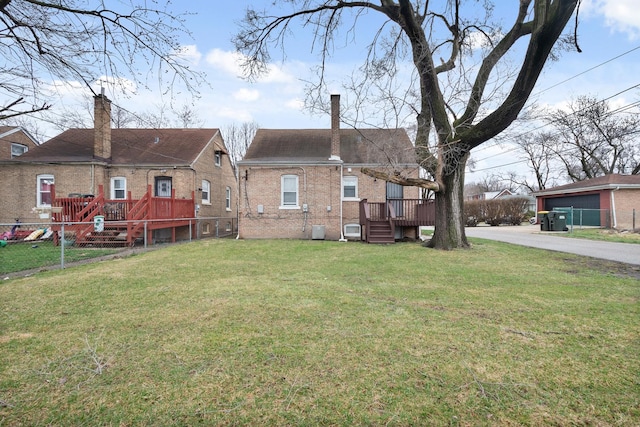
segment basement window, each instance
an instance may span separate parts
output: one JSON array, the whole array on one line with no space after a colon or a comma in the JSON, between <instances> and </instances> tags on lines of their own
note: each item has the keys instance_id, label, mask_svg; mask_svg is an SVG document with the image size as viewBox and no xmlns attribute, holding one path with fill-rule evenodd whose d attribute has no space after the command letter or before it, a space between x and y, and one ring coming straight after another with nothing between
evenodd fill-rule
<instances>
[{"instance_id":1,"label":"basement window","mask_svg":"<svg viewBox=\"0 0 640 427\"><path fill-rule=\"evenodd\" d=\"M361 228L359 224L345 224L344 227L344 236L347 238L360 238L361 236Z\"/></svg>"}]
</instances>

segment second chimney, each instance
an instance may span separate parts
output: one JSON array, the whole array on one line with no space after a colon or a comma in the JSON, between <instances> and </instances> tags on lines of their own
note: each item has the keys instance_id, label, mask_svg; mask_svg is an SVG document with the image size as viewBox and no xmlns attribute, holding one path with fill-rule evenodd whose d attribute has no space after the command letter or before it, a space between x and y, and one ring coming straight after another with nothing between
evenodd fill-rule
<instances>
[{"instance_id":1,"label":"second chimney","mask_svg":"<svg viewBox=\"0 0 640 427\"><path fill-rule=\"evenodd\" d=\"M94 97L94 157L101 160L111 160L111 101L102 93Z\"/></svg>"},{"instance_id":2,"label":"second chimney","mask_svg":"<svg viewBox=\"0 0 640 427\"><path fill-rule=\"evenodd\" d=\"M340 160L340 95L336 94L332 94L331 97L331 153L329 160Z\"/></svg>"}]
</instances>

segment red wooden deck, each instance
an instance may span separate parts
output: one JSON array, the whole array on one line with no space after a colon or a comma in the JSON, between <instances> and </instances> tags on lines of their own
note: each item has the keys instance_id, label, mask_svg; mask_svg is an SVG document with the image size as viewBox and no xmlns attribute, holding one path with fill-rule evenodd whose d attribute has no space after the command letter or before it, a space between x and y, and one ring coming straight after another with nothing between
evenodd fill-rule
<instances>
[{"instance_id":1,"label":"red wooden deck","mask_svg":"<svg viewBox=\"0 0 640 427\"><path fill-rule=\"evenodd\" d=\"M52 191L52 218L54 230L59 231L58 223L71 223L65 226L65 230L76 234L76 244L100 241L100 234L94 231L94 220L96 216L103 215L105 224L105 231L101 233L103 238L118 236L120 241L124 240L130 246L144 233L145 225L150 241L153 230L162 229L172 229L172 241L175 241L175 228L186 226L192 223L195 213L195 191L191 195L191 199L179 199L175 197L175 189L173 189L171 197L161 197L153 196L152 185L148 186L147 191L141 199L132 199L129 191L126 199L105 199L104 194L104 188L100 184L98 194L94 196L78 197L56 197L54 187Z\"/></svg>"}]
</instances>

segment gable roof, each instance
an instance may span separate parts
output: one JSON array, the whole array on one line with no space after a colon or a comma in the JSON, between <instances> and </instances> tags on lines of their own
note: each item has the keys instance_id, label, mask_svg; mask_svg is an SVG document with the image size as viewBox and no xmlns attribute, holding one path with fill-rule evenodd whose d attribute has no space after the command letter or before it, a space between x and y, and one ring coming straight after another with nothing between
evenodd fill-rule
<instances>
[{"instance_id":1,"label":"gable roof","mask_svg":"<svg viewBox=\"0 0 640 427\"><path fill-rule=\"evenodd\" d=\"M120 128L111 130L111 164L162 165L188 165L194 162L198 156L211 141L219 134L219 130L214 128L206 129L157 129ZM15 159L22 162L50 162L59 163L90 162L96 160L93 155L94 145L94 129L70 129ZM226 153L225 148L216 142L216 149Z\"/></svg>"},{"instance_id":2,"label":"gable roof","mask_svg":"<svg viewBox=\"0 0 640 427\"><path fill-rule=\"evenodd\" d=\"M595 178L563 185L533 193L536 196L553 195L569 193L574 193L622 188L640 189L640 175L629 175L611 174Z\"/></svg>"},{"instance_id":3,"label":"gable roof","mask_svg":"<svg viewBox=\"0 0 640 427\"><path fill-rule=\"evenodd\" d=\"M30 139L36 146L40 144L28 131L23 128L19 126L0 126L0 139L4 139L9 137L15 133L20 132Z\"/></svg>"},{"instance_id":4,"label":"gable roof","mask_svg":"<svg viewBox=\"0 0 640 427\"><path fill-rule=\"evenodd\" d=\"M313 163L336 163L328 160L331 154L331 129L259 129L256 134L241 163L285 163L290 164ZM415 149L404 129L340 129L340 159L347 164L363 164L372 165L393 163L416 165Z\"/></svg>"}]
</instances>

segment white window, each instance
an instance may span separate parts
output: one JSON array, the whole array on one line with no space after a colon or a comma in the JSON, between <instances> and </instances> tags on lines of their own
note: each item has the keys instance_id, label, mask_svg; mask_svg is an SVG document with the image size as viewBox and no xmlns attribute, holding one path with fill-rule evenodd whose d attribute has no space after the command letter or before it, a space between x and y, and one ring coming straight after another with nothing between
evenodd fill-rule
<instances>
[{"instance_id":1,"label":"white window","mask_svg":"<svg viewBox=\"0 0 640 427\"><path fill-rule=\"evenodd\" d=\"M202 203L205 204L211 204L211 195L210 190L211 186L209 181L205 180L202 180Z\"/></svg>"},{"instance_id":2,"label":"white window","mask_svg":"<svg viewBox=\"0 0 640 427\"><path fill-rule=\"evenodd\" d=\"M111 194L110 199L126 199L126 177L111 177Z\"/></svg>"},{"instance_id":3,"label":"white window","mask_svg":"<svg viewBox=\"0 0 640 427\"><path fill-rule=\"evenodd\" d=\"M225 205L227 211L231 211L231 189L230 187L226 187L225 204Z\"/></svg>"},{"instance_id":4,"label":"white window","mask_svg":"<svg viewBox=\"0 0 640 427\"><path fill-rule=\"evenodd\" d=\"M221 153L220 151L216 151L215 154L215 165L217 166L221 166Z\"/></svg>"},{"instance_id":5,"label":"white window","mask_svg":"<svg viewBox=\"0 0 640 427\"><path fill-rule=\"evenodd\" d=\"M358 178L355 176L344 176L342 180L343 194L343 200L352 200L358 198Z\"/></svg>"},{"instance_id":6,"label":"white window","mask_svg":"<svg viewBox=\"0 0 640 427\"><path fill-rule=\"evenodd\" d=\"M54 183L54 175L43 175L37 175L37 207L42 207L51 206L52 200L52 191Z\"/></svg>"},{"instance_id":7,"label":"white window","mask_svg":"<svg viewBox=\"0 0 640 427\"><path fill-rule=\"evenodd\" d=\"M360 238L361 234L361 229L359 224L345 224L344 227L344 237Z\"/></svg>"},{"instance_id":8,"label":"white window","mask_svg":"<svg viewBox=\"0 0 640 427\"><path fill-rule=\"evenodd\" d=\"M11 158L14 158L19 156L27 152L29 148L25 145L16 143L12 143L11 146Z\"/></svg>"},{"instance_id":9,"label":"white window","mask_svg":"<svg viewBox=\"0 0 640 427\"><path fill-rule=\"evenodd\" d=\"M281 208L299 208L298 203L298 175L283 175L281 178Z\"/></svg>"}]
</instances>

